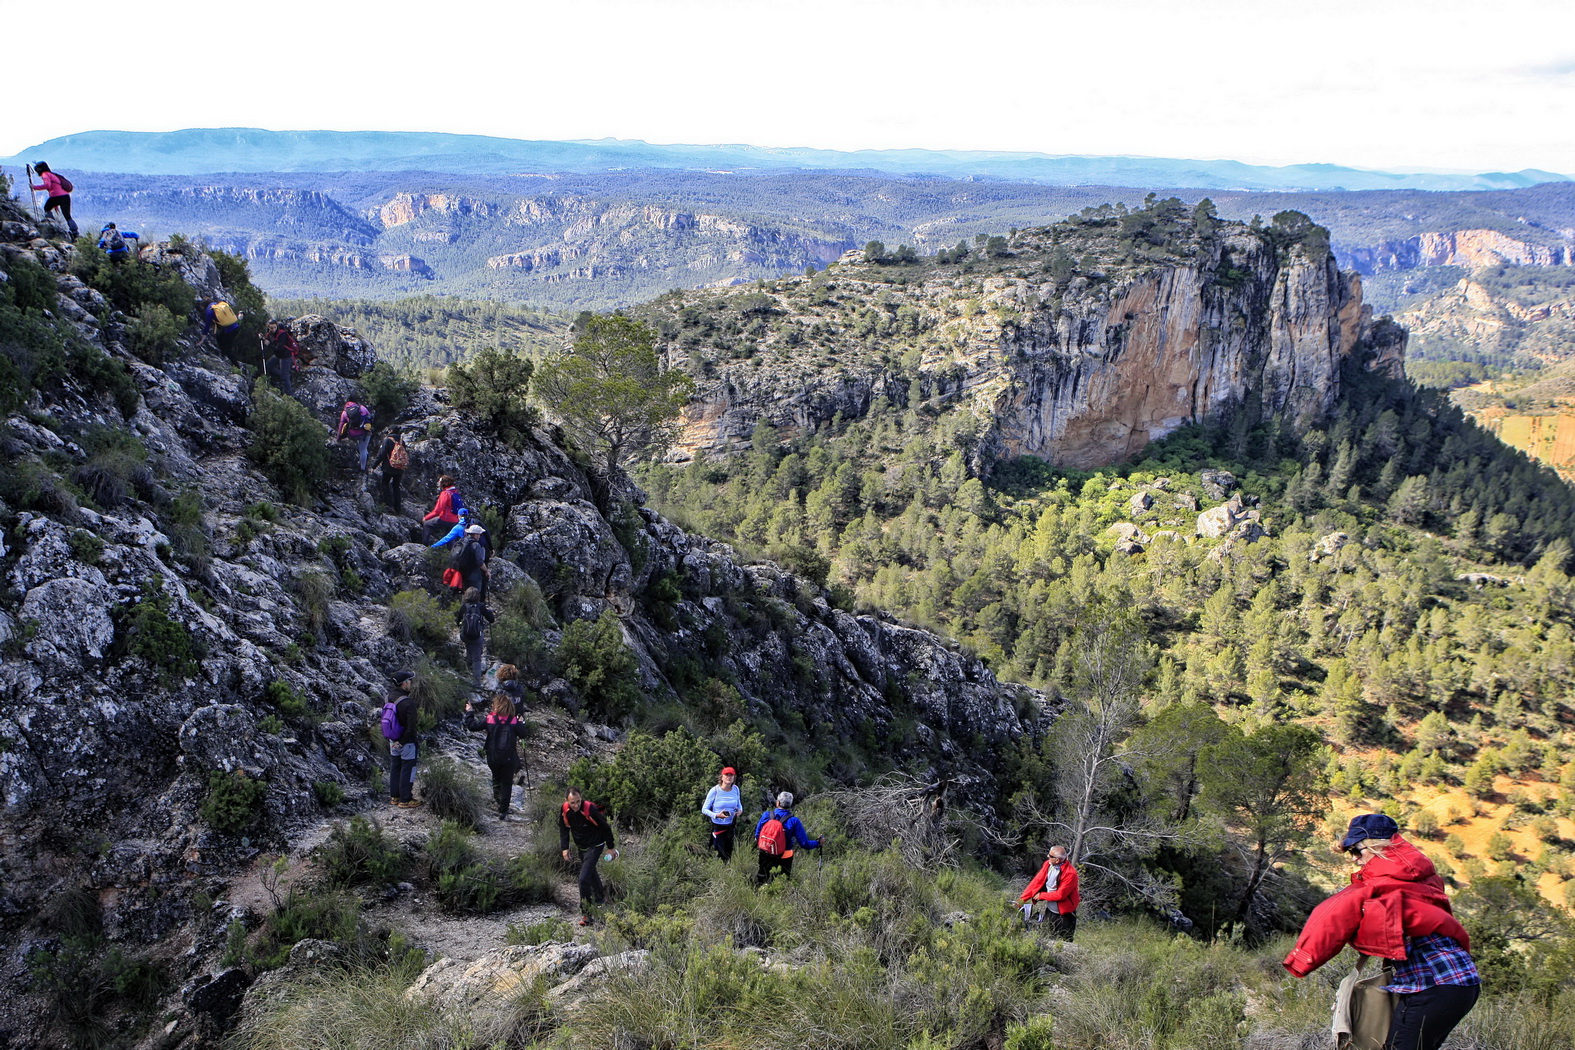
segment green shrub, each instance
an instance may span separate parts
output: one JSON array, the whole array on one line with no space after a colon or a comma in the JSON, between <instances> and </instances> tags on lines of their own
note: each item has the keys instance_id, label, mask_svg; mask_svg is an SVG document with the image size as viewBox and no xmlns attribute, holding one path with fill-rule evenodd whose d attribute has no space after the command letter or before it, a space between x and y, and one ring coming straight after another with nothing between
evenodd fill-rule
<instances>
[{"instance_id":1,"label":"green shrub","mask_svg":"<svg viewBox=\"0 0 1575 1050\"><path fill-rule=\"evenodd\" d=\"M261 815L261 804L266 792L266 786L262 781L253 779L240 771L232 773L215 771L210 775L208 793L200 808L200 817L216 830L228 834L235 834L252 825Z\"/></svg>"},{"instance_id":2,"label":"green shrub","mask_svg":"<svg viewBox=\"0 0 1575 1050\"><path fill-rule=\"evenodd\" d=\"M366 402L373 410L375 418L385 427L394 423L405 410L419 385L409 373L400 371L387 362L379 361L360 379Z\"/></svg>"},{"instance_id":3,"label":"green shrub","mask_svg":"<svg viewBox=\"0 0 1575 1050\"><path fill-rule=\"evenodd\" d=\"M527 946L546 943L571 940L573 935L573 927L561 917L553 916L522 927L510 922L506 928L505 943L511 946Z\"/></svg>"},{"instance_id":4,"label":"green shrub","mask_svg":"<svg viewBox=\"0 0 1575 1050\"><path fill-rule=\"evenodd\" d=\"M258 725L259 731L268 735L279 735L283 733L284 727L284 721L276 714L269 714L259 720Z\"/></svg>"},{"instance_id":5,"label":"green shrub","mask_svg":"<svg viewBox=\"0 0 1575 1050\"><path fill-rule=\"evenodd\" d=\"M379 823L358 814L348 824L336 823L331 830L329 838L314 854L325 880L331 887L346 887L365 884L381 885L399 881L408 875L410 867L409 859L399 842L389 837Z\"/></svg>"},{"instance_id":6,"label":"green shrub","mask_svg":"<svg viewBox=\"0 0 1575 1050\"><path fill-rule=\"evenodd\" d=\"M126 954L119 946L105 949L99 935L85 938L67 937L56 947L33 952L27 959L29 976L34 988L43 993L48 1007L48 1022L69 1047L95 1048L121 1044L126 1036L140 1032L138 1013L145 1014L169 988L169 978L164 969L148 959ZM133 1021L128 1032L124 1013L115 1009L117 1005L126 1007Z\"/></svg>"},{"instance_id":7,"label":"green shrub","mask_svg":"<svg viewBox=\"0 0 1575 1050\"><path fill-rule=\"evenodd\" d=\"M450 758L439 756L428 762L422 776L422 797L427 807L436 815L456 825L472 828L481 826L487 801L475 785L468 771Z\"/></svg>"},{"instance_id":8,"label":"green shrub","mask_svg":"<svg viewBox=\"0 0 1575 1050\"><path fill-rule=\"evenodd\" d=\"M334 781L321 780L313 782L313 792L320 806L324 808L331 808L342 804L346 798L346 794L342 786Z\"/></svg>"},{"instance_id":9,"label":"green shrub","mask_svg":"<svg viewBox=\"0 0 1575 1050\"><path fill-rule=\"evenodd\" d=\"M421 590L408 590L395 593L388 602L387 627L389 634L400 641L415 644L429 652L433 652L447 644L452 639L454 623L452 616L435 597Z\"/></svg>"},{"instance_id":10,"label":"green shrub","mask_svg":"<svg viewBox=\"0 0 1575 1050\"><path fill-rule=\"evenodd\" d=\"M168 615L169 599L154 581L147 581L138 600L130 605L118 607L113 614L116 624L115 654L119 657L134 657L142 659L153 669L160 682L167 685L190 676L198 670L201 648L185 626Z\"/></svg>"},{"instance_id":11,"label":"green shrub","mask_svg":"<svg viewBox=\"0 0 1575 1050\"><path fill-rule=\"evenodd\" d=\"M327 970L306 972L279 985L273 994L240 1014L226 1044L238 1050L297 1050L332 1047L336 1050L408 1050L415 1047L452 1050L463 1047L533 1045L534 1040L514 1039L512 1031L482 1023L488 1018L476 1011L446 1011L425 996L405 996L410 977L396 968L384 966L368 971Z\"/></svg>"},{"instance_id":12,"label":"green shrub","mask_svg":"<svg viewBox=\"0 0 1575 1050\"><path fill-rule=\"evenodd\" d=\"M473 356L468 363L448 366L446 380L454 406L479 417L483 425L509 444L520 448L539 419L539 413L529 404L528 391L535 365L529 359L489 348Z\"/></svg>"},{"instance_id":13,"label":"green shrub","mask_svg":"<svg viewBox=\"0 0 1575 1050\"><path fill-rule=\"evenodd\" d=\"M193 316L197 305L195 292L174 270L157 268L131 260L115 260L98 248L94 240L84 237L78 240L69 271L86 284L103 294L113 308L129 315L138 316L146 307L157 306L173 317L182 321Z\"/></svg>"},{"instance_id":14,"label":"green shrub","mask_svg":"<svg viewBox=\"0 0 1575 1050\"><path fill-rule=\"evenodd\" d=\"M259 346L259 341L268 317L265 295L252 283L247 260L240 255L220 250L209 249L207 253L213 261L219 273L221 282L228 295L230 303L242 317L236 347L244 353L250 353L251 348Z\"/></svg>"},{"instance_id":15,"label":"green shrub","mask_svg":"<svg viewBox=\"0 0 1575 1050\"><path fill-rule=\"evenodd\" d=\"M263 700L275 708L286 717L295 718L305 717L309 712L308 704L305 696L297 689L282 679L276 679L269 682L264 690Z\"/></svg>"},{"instance_id":16,"label":"green shrub","mask_svg":"<svg viewBox=\"0 0 1575 1050\"><path fill-rule=\"evenodd\" d=\"M410 696L416 701L424 719L453 719L462 715L465 702L473 695L468 677L461 677L446 667L424 657L419 659L413 669L416 675Z\"/></svg>"},{"instance_id":17,"label":"green shrub","mask_svg":"<svg viewBox=\"0 0 1575 1050\"><path fill-rule=\"evenodd\" d=\"M104 541L94 534L85 530L77 529L72 532L68 538L68 545L74 559L89 565L98 565L106 545Z\"/></svg>"},{"instance_id":18,"label":"green shrub","mask_svg":"<svg viewBox=\"0 0 1575 1050\"><path fill-rule=\"evenodd\" d=\"M581 786L587 793L608 805L621 821L638 828L665 821L673 812L692 811L713 782L722 763L715 752L686 729L677 729L657 738L635 730L611 761L600 765L588 759L579 759L569 772L570 781Z\"/></svg>"},{"instance_id":19,"label":"green shrub","mask_svg":"<svg viewBox=\"0 0 1575 1050\"><path fill-rule=\"evenodd\" d=\"M275 969L287 961L290 948L303 939L311 938L334 942L344 950L351 965L362 964L376 960L383 954L381 940L362 918L360 902L345 892L298 885L289 890L266 918L253 940L251 961L261 969Z\"/></svg>"},{"instance_id":20,"label":"green shrub","mask_svg":"<svg viewBox=\"0 0 1575 1050\"><path fill-rule=\"evenodd\" d=\"M177 317L162 303L145 303L137 311L135 317L126 328L131 350L138 358L151 364L161 366L170 359L178 348L178 339L185 327L186 321L184 317Z\"/></svg>"},{"instance_id":21,"label":"green shrub","mask_svg":"<svg viewBox=\"0 0 1575 1050\"><path fill-rule=\"evenodd\" d=\"M586 702L588 714L609 722L618 722L631 715L643 697L638 678L638 662L624 642L621 627L616 615L608 610L595 621L581 620L570 623L564 630L555 653L563 674Z\"/></svg>"},{"instance_id":22,"label":"green shrub","mask_svg":"<svg viewBox=\"0 0 1575 1050\"><path fill-rule=\"evenodd\" d=\"M330 576L318 569L312 568L301 571L292 581L291 588L303 612L306 627L314 643L322 636L328 620L329 604L334 594L334 586Z\"/></svg>"},{"instance_id":23,"label":"green shrub","mask_svg":"<svg viewBox=\"0 0 1575 1050\"><path fill-rule=\"evenodd\" d=\"M246 456L291 502L304 503L311 499L329 471L326 430L299 401L276 393L266 387L258 387L255 392L254 408L246 423L253 437Z\"/></svg>"}]
</instances>

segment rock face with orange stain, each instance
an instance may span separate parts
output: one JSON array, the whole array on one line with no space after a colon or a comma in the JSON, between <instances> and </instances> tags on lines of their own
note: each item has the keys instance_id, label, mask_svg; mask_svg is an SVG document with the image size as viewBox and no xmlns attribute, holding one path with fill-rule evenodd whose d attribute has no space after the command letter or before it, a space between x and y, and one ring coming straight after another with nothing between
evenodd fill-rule
<instances>
[{"instance_id":1,"label":"rock face with orange stain","mask_svg":"<svg viewBox=\"0 0 1575 1050\"><path fill-rule=\"evenodd\" d=\"M1220 223L1208 236L1191 241L1178 232L1165 245L1171 259L1140 258L1109 236L1078 244L1061 226L1017 232L1008 247L991 254L988 273L940 264L874 265L856 250L822 275L786 279L751 291L685 293L653 309L669 361L702 378L674 457L683 459L741 448L761 421L793 434L863 415L879 399L899 407L964 408L973 418L965 428L977 464L1028 454L1062 467L1091 468L1118 462L1185 425L1245 411L1253 420L1278 417L1302 426L1323 416L1338 396L1343 368L1351 361L1399 375L1406 333L1388 322L1372 322L1357 274L1340 272L1324 241L1292 242L1240 224Z\"/></svg>"},{"instance_id":2,"label":"rock face with orange stain","mask_svg":"<svg viewBox=\"0 0 1575 1050\"><path fill-rule=\"evenodd\" d=\"M1425 232L1411 237L1353 249L1342 253L1344 261L1363 275L1431 266L1459 266L1471 268L1502 264L1540 266L1559 266L1575 264L1575 246L1542 244L1519 239L1490 229L1471 229L1448 232Z\"/></svg>"}]
</instances>

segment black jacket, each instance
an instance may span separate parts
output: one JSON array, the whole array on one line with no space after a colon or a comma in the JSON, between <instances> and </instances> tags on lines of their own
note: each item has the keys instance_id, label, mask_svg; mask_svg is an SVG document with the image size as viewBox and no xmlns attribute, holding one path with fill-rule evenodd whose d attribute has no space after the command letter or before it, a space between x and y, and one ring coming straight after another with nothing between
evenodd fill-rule
<instances>
[{"instance_id":1,"label":"black jacket","mask_svg":"<svg viewBox=\"0 0 1575 1050\"><path fill-rule=\"evenodd\" d=\"M418 706L414 698L401 689L392 689L385 694L384 703L394 702L396 706L395 715L402 731L396 742L400 744L414 743L418 742L417 730Z\"/></svg>"},{"instance_id":2,"label":"black jacket","mask_svg":"<svg viewBox=\"0 0 1575 1050\"><path fill-rule=\"evenodd\" d=\"M388 464L388 458L395 446L394 440L390 437L385 437L375 456L368 465L369 470L381 468L402 473Z\"/></svg>"},{"instance_id":3,"label":"black jacket","mask_svg":"<svg viewBox=\"0 0 1575 1050\"><path fill-rule=\"evenodd\" d=\"M580 809L560 811L559 829L560 833L560 850L568 850L572 834L574 845L583 851L601 846L611 849L615 846L610 822L602 808L593 802L582 800Z\"/></svg>"},{"instance_id":4,"label":"black jacket","mask_svg":"<svg viewBox=\"0 0 1575 1050\"><path fill-rule=\"evenodd\" d=\"M490 712L471 710L464 715L465 729L475 732L486 732L485 751L488 765L494 769L517 767L520 762L517 744L525 729L524 724L516 718L498 722Z\"/></svg>"},{"instance_id":5,"label":"black jacket","mask_svg":"<svg viewBox=\"0 0 1575 1050\"><path fill-rule=\"evenodd\" d=\"M513 703L516 716L523 718L526 706L523 686L517 679L502 682L498 684L498 690L508 696Z\"/></svg>"}]
</instances>

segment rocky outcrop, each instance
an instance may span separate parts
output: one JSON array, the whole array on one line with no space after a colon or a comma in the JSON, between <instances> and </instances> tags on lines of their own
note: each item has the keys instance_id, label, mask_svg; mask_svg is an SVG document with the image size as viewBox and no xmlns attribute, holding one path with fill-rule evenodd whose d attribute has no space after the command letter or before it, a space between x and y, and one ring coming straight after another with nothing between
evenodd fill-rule
<instances>
[{"instance_id":1,"label":"rocky outcrop","mask_svg":"<svg viewBox=\"0 0 1575 1050\"><path fill-rule=\"evenodd\" d=\"M548 429L505 446L431 389L420 390L402 418L412 454L400 514L385 513L342 454L313 484L310 505L290 505L247 461L250 379L186 344L161 368L134 359L116 337L120 320L104 307L106 326L76 321L79 333L129 369L138 396L123 418L86 374L0 423L0 447L10 462L49 477L81 471L92 457L86 437L109 425L133 450L124 485L81 507L58 487L0 507L4 575L0 579L0 787L6 831L0 843L0 974L25 973L25 932L62 888L86 887L101 900L111 936L136 947L192 934L192 903L265 848L284 848L298 830L323 820L327 785L355 808L382 800L370 716L391 671L424 658L389 601L399 591L420 605L441 597L440 562L414 541L440 472L460 477L470 507L498 525L493 587L498 596L533 581L543 593L539 645L550 651L573 620L611 615L635 657L645 695L655 702L684 704L709 682L736 692L737 714L757 723L810 726L821 739L856 743L894 763L929 765L953 780L956 799L989 813L991 761L1046 712L1039 694L999 683L980 660L931 634L880 616L837 609L820 588L771 564L746 564L727 546L684 532L641 505L637 489L595 485ZM353 331L311 314L290 325L316 359L296 388L327 441L344 396L355 395L376 354ZM58 269L71 249L39 240L36 228L0 208L9 259L26 253ZM202 809L216 785L256 785L261 797L235 827L216 827ZM195 950L171 962L174 977L218 1014L233 1008L232 989L196 979L207 958ZM588 701L544 659L525 674L532 693L580 711ZM575 724L584 742L617 735L616 728ZM208 270L182 254L181 270L207 281ZM0 1006L0 1031L16 1024L15 1006ZM80 289L61 274L60 308ZM456 658L429 640L439 659Z\"/></svg>"},{"instance_id":2,"label":"rocky outcrop","mask_svg":"<svg viewBox=\"0 0 1575 1050\"><path fill-rule=\"evenodd\" d=\"M1385 241L1372 245L1337 250L1340 263L1364 275L1434 266L1458 266L1472 268L1502 264L1540 266L1562 266L1575 264L1575 244L1550 245L1521 240L1495 230L1470 229L1450 232L1425 232L1409 238Z\"/></svg>"},{"instance_id":3,"label":"rocky outcrop","mask_svg":"<svg viewBox=\"0 0 1575 1050\"><path fill-rule=\"evenodd\" d=\"M666 334L668 359L702 378L675 453L679 460L741 447L762 420L791 435L865 414L876 400L966 413L977 468L999 459L1030 455L1064 467L1093 468L1122 460L1184 425L1246 412L1251 419L1276 417L1303 424L1323 416L1340 392L1342 371L1353 361L1398 375L1405 333L1369 316L1358 275L1340 272L1321 241L1287 245L1236 224L1170 262L1136 266L1088 252L1071 276L1057 279L1048 271L1072 264L1062 228L1019 232L1008 255L982 276L966 277L944 266L872 266L855 252L821 276L780 280L767 291L691 295L651 313ZM695 336L685 330L698 310L710 315ZM1091 239L1091 247L1111 253L1110 243Z\"/></svg>"}]
</instances>

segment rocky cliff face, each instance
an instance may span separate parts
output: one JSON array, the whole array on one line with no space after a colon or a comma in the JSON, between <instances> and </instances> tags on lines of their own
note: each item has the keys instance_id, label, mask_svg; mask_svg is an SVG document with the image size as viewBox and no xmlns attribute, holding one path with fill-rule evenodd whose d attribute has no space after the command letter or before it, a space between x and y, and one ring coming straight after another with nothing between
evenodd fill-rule
<instances>
[{"instance_id":1,"label":"rocky cliff face","mask_svg":"<svg viewBox=\"0 0 1575 1050\"><path fill-rule=\"evenodd\" d=\"M1340 250L1340 263L1364 275L1434 266L1459 266L1471 268L1502 264L1538 266L1562 266L1575 264L1575 245L1552 245L1527 242L1490 229L1471 229L1444 233L1426 232L1405 239L1384 241L1374 245Z\"/></svg>"},{"instance_id":2,"label":"rocky cliff face","mask_svg":"<svg viewBox=\"0 0 1575 1050\"><path fill-rule=\"evenodd\" d=\"M551 433L540 429L515 448L500 444L447 404L443 390L421 390L399 420L412 442L404 506L390 514L366 493L343 446L306 507L290 505L249 463L247 420L258 398L250 378L183 342L162 367L134 358L123 341L121 318L61 270L71 254L9 209L0 222L0 283L36 260L60 285L52 312L72 319L72 333L130 369L136 396L121 407L87 375L70 376L0 424L6 479L0 490L0 694L0 765L5 833L0 842L0 978L15 987L42 938L41 908L64 890L84 886L104 905L107 936L135 947L163 940L188 944L192 897L324 813L322 785L336 785L356 808L382 801L370 712L391 671L424 658L389 605L392 594L441 595L440 566L414 538L440 472L458 476L471 507L499 524L494 594L539 584L546 597L540 666L526 669L531 690L577 708L574 688L549 656L567 623L611 612L638 661L641 692L653 702L686 702L710 681L736 687L740 714L761 725L799 726L832 753L857 741L898 761L921 762L954 777L962 794L982 798L989 756L1041 715L1037 694L1001 685L979 661L921 630L832 607L818 588L770 564L744 564L728 547L686 533L640 505L637 490L617 489L608 504ZM321 318L300 318L294 328L318 359L297 381L297 394L322 426L322 441L373 358L365 341ZM201 815L213 774L235 774L263 784L260 819L243 836L216 830ZM179 255L194 280L212 290L218 277L207 257ZM207 962L196 948L172 962L182 980ZM0 1022L13 1036L25 1029L20 998ZM617 730L583 724L580 747ZM445 644L427 646L439 660L457 659Z\"/></svg>"},{"instance_id":3,"label":"rocky cliff face","mask_svg":"<svg viewBox=\"0 0 1575 1050\"><path fill-rule=\"evenodd\" d=\"M814 278L790 278L750 292L666 296L652 311L670 358L702 379L677 449L680 458L738 448L762 420L792 434L865 413L877 397L906 407L959 408L969 417L967 442L979 462L1029 454L1063 466L1086 468L1116 462L1181 426L1239 411L1300 421L1319 417L1334 402L1347 364L1398 371L1405 336L1391 325L1374 324L1362 302L1360 278L1337 269L1324 241L1292 242L1237 224L1219 224L1201 238L1178 224L1167 256L1135 258L1109 225L1072 224L1020 233L975 262L874 265L857 251Z\"/></svg>"}]
</instances>

